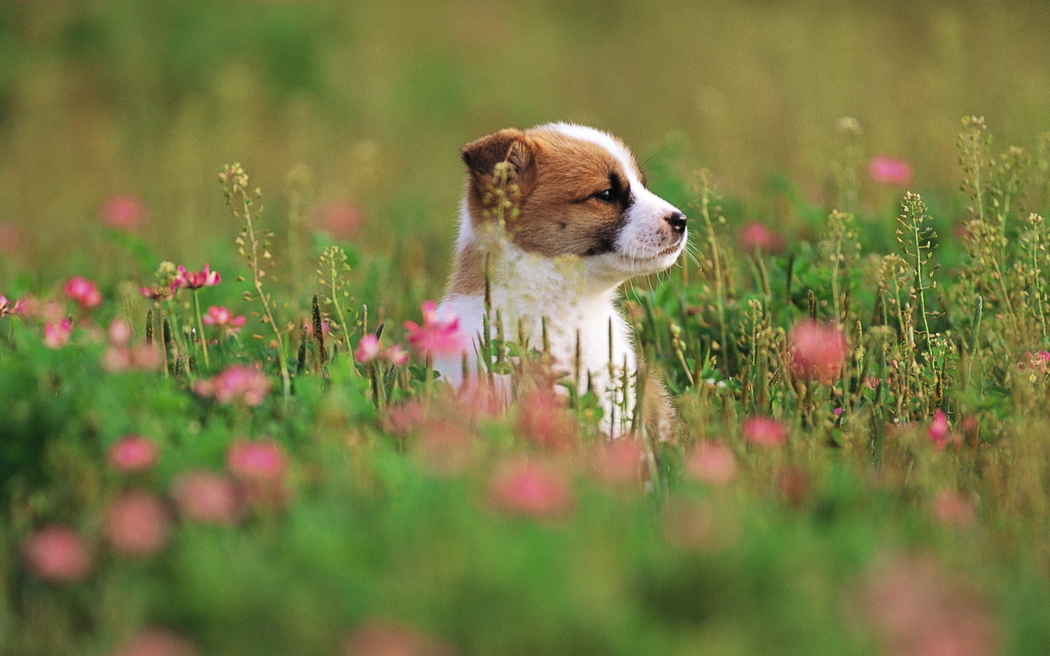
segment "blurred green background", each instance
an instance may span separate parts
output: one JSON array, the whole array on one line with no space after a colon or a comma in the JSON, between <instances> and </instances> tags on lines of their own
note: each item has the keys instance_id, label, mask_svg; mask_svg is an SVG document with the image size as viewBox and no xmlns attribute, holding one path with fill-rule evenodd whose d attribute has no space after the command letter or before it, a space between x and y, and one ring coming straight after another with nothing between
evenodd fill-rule
<instances>
[{"instance_id":1,"label":"blurred green background","mask_svg":"<svg viewBox=\"0 0 1050 656\"><path fill-rule=\"evenodd\" d=\"M954 143L961 115L984 115L999 145L1030 145L1035 134L1050 129L1050 11L1045 2L864 0L854 2L747 0L518 0L221 1L208 0L0 0L0 222L23 228L20 245L4 253L3 278L30 271L39 284L89 270L108 254L96 230L100 205L115 193L138 196L148 209L141 235L161 256L197 267L239 229L225 210L216 175L225 162L241 161L265 194L266 218L278 233L297 193L305 222L324 223L324 207L350 207L359 228L344 235L368 253L400 252L432 295L442 288L462 182L459 146L498 128L564 119L594 125L622 136L662 177L683 180L700 165L712 169L720 189L754 217L773 218L767 193L772 177L791 179L803 196L819 204L836 151L835 120L847 114L862 122L865 151L905 157L915 168L917 190L951 190L959 180Z\"/></svg>"}]
</instances>

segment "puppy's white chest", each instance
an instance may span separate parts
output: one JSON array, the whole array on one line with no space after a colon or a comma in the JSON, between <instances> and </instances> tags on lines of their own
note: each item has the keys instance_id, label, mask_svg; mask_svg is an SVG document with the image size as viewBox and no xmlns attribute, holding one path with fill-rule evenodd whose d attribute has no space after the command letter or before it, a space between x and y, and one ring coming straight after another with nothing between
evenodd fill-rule
<instances>
[{"instance_id":1,"label":"puppy's white chest","mask_svg":"<svg viewBox=\"0 0 1050 656\"><path fill-rule=\"evenodd\" d=\"M497 335L496 310L506 339L517 341L519 333L524 333L527 348L542 349L545 317L548 346L555 372L569 377L582 395L591 387L604 409L603 429L613 435L621 435L632 416L634 401L633 389L636 359L628 325L613 304L611 293L596 297L558 298L549 294L543 297L531 298L521 294L511 296L494 289L489 337ZM477 370L485 314L484 299L479 296L451 295L442 305L441 311L459 316L461 329L473 338L470 362L472 372ZM455 387L462 385L462 361L449 358L437 358L434 366Z\"/></svg>"}]
</instances>

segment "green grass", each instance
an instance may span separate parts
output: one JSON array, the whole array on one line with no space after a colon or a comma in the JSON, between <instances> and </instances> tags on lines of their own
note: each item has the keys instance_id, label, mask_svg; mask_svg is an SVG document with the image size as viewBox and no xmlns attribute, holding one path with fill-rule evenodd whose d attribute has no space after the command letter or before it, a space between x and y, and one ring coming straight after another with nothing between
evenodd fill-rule
<instances>
[{"instance_id":1,"label":"green grass","mask_svg":"<svg viewBox=\"0 0 1050 656\"><path fill-rule=\"evenodd\" d=\"M1050 638L1050 461L1046 225L1050 202L1050 139L1045 121L1050 73L1045 11L974 4L680 3L105 3L76 5L0 3L0 152L0 223L22 228L22 246L0 249L0 294L40 301L0 321L0 654L111 654L145 630L165 630L204 654L404 653L509 654L928 654L956 640L959 654L1042 654ZM568 407L552 409L526 390L504 411L450 397L418 352L405 364L357 363L351 350L382 325L382 348L402 342L423 301L441 294L462 182L457 147L493 129L556 119L598 123L637 145L655 190L690 214L691 247L676 268L627 286L622 305L650 362L661 371L680 415L678 440L605 443L593 394L569 394ZM842 367L807 380L791 347L806 319L840 326L850 345ZM140 295L140 285L169 286L175 266L220 271L223 282L153 303ZM118 192L143 200L146 224L129 233L100 222L98 205ZM204 522L185 481L204 472L233 498L230 513ZM48 570L34 541L51 526L66 527L86 551L86 569L59 553ZM916 195L869 178L868 158L883 152L912 163ZM357 206L365 222L350 240L324 233L317 213L332 201ZM769 254L740 245L741 229L754 218L777 229L785 249ZM112 463L130 433L148 438L157 460L133 472ZM72 274L98 282L104 302L86 309L61 291ZM197 319L212 304L248 318L233 338ZM146 494L154 513L126 527L117 511L128 493ZM220 398L234 365L242 381L264 387L262 397ZM242 192L227 176L228 208L215 174L239 160L252 176ZM760 445L746 420L757 415L774 421L776 446ZM64 316L74 319L69 343L49 348L44 338ZM529 359L508 332L491 350ZM107 331L117 319L132 327L129 342Z\"/></svg>"},{"instance_id":2,"label":"green grass","mask_svg":"<svg viewBox=\"0 0 1050 656\"><path fill-rule=\"evenodd\" d=\"M1036 199L1045 180L1038 160L1000 159L979 121L967 118L961 129L969 207L963 243L937 238L921 198L906 194L897 220L898 252L880 256L859 244L860 232L880 229L876 217L832 212L812 243L793 242L783 254L740 251L705 172L699 176L691 256L668 273L630 287L623 302L644 353L662 370L680 413L678 440L626 442L627 464L616 466L597 430L598 398L570 393L567 409L552 409L527 393L505 410L451 399L420 356L406 364L358 363L349 350L380 321L357 298L376 277L396 276L386 263L333 246L325 248L314 313L297 313L288 283L272 282L279 258L251 183L227 168L226 189L244 229L230 255L214 265L225 280L154 302L123 286L105 290L98 308L67 291L22 312L1 319L0 397L6 410L0 471L4 508L2 646L9 653L104 653L149 626L174 631L207 653L336 653L339 643L378 633L390 640L436 641L460 653L872 653L877 649L930 649L935 636L965 642L974 653L1038 653L1047 637L1048 438L1044 223L1006 210L1008 198ZM188 505L179 481L202 469L237 489L239 511L210 526ZM34 537L54 525L75 529L91 569L55 574L35 558ZM850 349L828 370L798 336L806 318L841 325ZM228 303L251 315L241 333L230 338L207 326L210 357L205 361L195 294L203 306ZM157 462L136 474L112 464L112 452L128 433L146 435L158 453ZM113 528L120 499L135 490L160 504L159 518ZM493 369L520 368L500 352L533 359L508 337L490 345ZM752 436L745 418L758 415L780 426L771 447ZM75 319L68 343L45 344L51 322L67 313ZM387 348L405 332L391 319L379 344ZM113 320L133 327L131 340L101 329ZM231 387L232 365L244 365L249 386ZM166 290L176 271L165 263L155 281ZM236 456L247 443L277 455ZM324 345L306 329L330 324ZM732 461L711 464L711 443Z\"/></svg>"}]
</instances>

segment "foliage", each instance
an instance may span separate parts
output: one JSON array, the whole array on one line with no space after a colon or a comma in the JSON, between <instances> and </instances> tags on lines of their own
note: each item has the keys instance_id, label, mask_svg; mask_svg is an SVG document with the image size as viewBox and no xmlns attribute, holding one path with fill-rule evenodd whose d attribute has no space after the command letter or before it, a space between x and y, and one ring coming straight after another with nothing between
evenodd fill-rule
<instances>
[{"instance_id":1,"label":"foliage","mask_svg":"<svg viewBox=\"0 0 1050 656\"><path fill-rule=\"evenodd\" d=\"M423 304L423 323L385 321L373 331L364 302L384 264L318 239L317 280L308 312L268 272L279 260L243 168L224 169L227 197L245 228L235 243L249 264L243 283L217 271L239 270L229 257L197 274L166 262L142 293L100 290L82 278L59 294L0 301L0 499L0 654L132 653L158 642L204 653L715 654L738 653L932 653L931 640L958 641L962 654L1040 653L1049 638L1050 456L1045 221L1016 200L1046 187L1047 169L1015 148L994 159L979 119L966 119L960 142L969 212L962 259L933 284L944 243L930 227L935 214L916 193L903 195L898 223L899 252L871 252L864 231L882 229L855 199L862 159L855 139L845 139L837 176L847 211L828 207L818 243L759 241L734 246L710 174L698 174L691 257L666 274L630 286L623 305L653 370L660 370L680 412L679 440L605 439L598 429L602 403L546 370L545 346L529 350L496 313L487 349L491 374L514 374L513 394L453 394L433 373L427 352L455 338L456 325ZM404 335L418 349L412 360L396 340ZM243 319L235 312L250 301L262 310Z\"/></svg>"}]
</instances>

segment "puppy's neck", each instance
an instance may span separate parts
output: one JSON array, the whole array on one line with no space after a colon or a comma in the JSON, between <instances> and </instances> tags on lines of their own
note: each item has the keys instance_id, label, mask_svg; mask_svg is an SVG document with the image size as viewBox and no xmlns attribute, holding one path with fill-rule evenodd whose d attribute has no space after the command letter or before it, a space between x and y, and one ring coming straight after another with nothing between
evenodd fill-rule
<instances>
[{"instance_id":1,"label":"puppy's neck","mask_svg":"<svg viewBox=\"0 0 1050 656\"><path fill-rule=\"evenodd\" d=\"M588 308L597 303L611 302L623 277L613 274L579 256L567 255L552 257L527 252L511 241L501 226L491 223L468 229L465 238L462 232L458 245L454 270L448 289L448 296L485 296L487 286L494 307L517 314L536 311L549 316L556 309L563 311L572 307Z\"/></svg>"}]
</instances>

